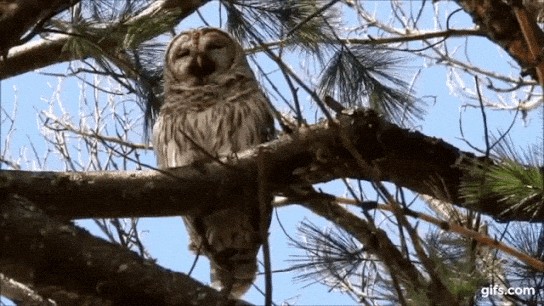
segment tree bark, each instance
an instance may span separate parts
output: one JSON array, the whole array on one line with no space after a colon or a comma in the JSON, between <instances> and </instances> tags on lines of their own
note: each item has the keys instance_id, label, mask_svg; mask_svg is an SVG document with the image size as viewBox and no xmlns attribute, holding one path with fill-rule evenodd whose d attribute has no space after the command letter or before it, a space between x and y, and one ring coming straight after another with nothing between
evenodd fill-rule
<instances>
[{"instance_id":1,"label":"tree bark","mask_svg":"<svg viewBox=\"0 0 544 306\"><path fill-rule=\"evenodd\" d=\"M122 247L92 236L86 231L68 223L64 223L46 216L31 202L21 197L4 195L0 201L0 269L5 275L29 286L42 297L51 299L63 305L216 305L224 299L221 294L183 274L170 271L140 257L135 253ZM242 305L248 305L244 302L237 301Z\"/></svg>"},{"instance_id":2,"label":"tree bark","mask_svg":"<svg viewBox=\"0 0 544 306\"><path fill-rule=\"evenodd\" d=\"M79 0L60 0L50 1L28 0L10 0L0 2L0 29L4 29L0 38L0 55L6 55L9 49L14 46L22 43L21 39L25 33L32 31L34 27L52 17L58 13L79 2Z\"/></svg>"},{"instance_id":3,"label":"tree bark","mask_svg":"<svg viewBox=\"0 0 544 306\"><path fill-rule=\"evenodd\" d=\"M253 184L257 185L258 170L257 157L259 150L266 150L268 172L266 178L273 193L286 193L293 185L321 183L344 177L372 181L388 181L421 194L426 194L453 204L486 214L502 220L533 221L544 220L544 211L508 210L509 206L492 196L483 199L478 203L467 206L460 194L462 179L470 176L469 168L476 161L492 164L491 160L462 151L439 139L401 128L384 120L374 112L367 110L358 110L340 114L333 122L325 122L305 128L238 155L238 159L229 161L227 165L215 162L201 163L175 169L163 173L154 171L76 173L70 172L46 172L0 171L0 194L20 194L34 202L49 215L67 219L90 218L167 216L203 213L226 206L244 196L242 190ZM369 167L362 169L354 156L347 150L342 142L342 136L350 139L359 156Z\"/></svg>"},{"instance_id":4,"label":"tree bark","mask_svg":"<svg viewBox=\"0 0 544 306\"><path fill-rule=\"evenodd\" d=\"M529 43L535 44L539 51L544 45L544 33L536 23L536 18L532 18L524 21L533 30L536 40L528 42L525 37L517 17L512 6L503 1L489 0L457 0L457 2L473 19L474 23L480 27L486 34L489 39L500 46L518 62L522 69L522 74L529 74L533 79L542 83L544 80L539 80L534 66L540 65L540 59L535 57L530 48ZM513 4L521 6L521 0L517 1L512 1Z\"/></svg>"}]
</instances>

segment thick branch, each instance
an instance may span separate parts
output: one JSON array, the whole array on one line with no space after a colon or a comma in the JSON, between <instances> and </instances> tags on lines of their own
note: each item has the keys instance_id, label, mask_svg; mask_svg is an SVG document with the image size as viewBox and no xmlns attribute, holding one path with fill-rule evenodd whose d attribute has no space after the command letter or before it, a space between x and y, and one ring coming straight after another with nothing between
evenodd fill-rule
<instances>
[{"instance_id":1,"label":"thick branch","mask_svg":"<svg viewBox=\"0 0 544 306\"><path fill-rule=\"evenodd\" d=\"M68 172L44 172L2 171L2 192L23 195L33 201L49 215L68 219L89 218L163 216L185 215L214 209L244 196L240 186L254 178L254 173L245 177L241 171L228 169L218 164L211 163L200 165L196 165L173 170L171 174L163 174L153 171L95 172L82 173ZM248 163L241 167L254 171Z\"/></svg>"},{"instance_id":2,"label":"thick branch","mask_svg":"<svg viewBox=\"0 0 544 306\"><path fill-rule=\"evenodd\" d=\"M57 34L42 40L29 42L25 44L11 49L7 57L0 61L0 79L4 79L40 68L67 61L82 59L93 55L79 50L81 52L72 52L64 47L71 37L66 34ZM121 25L119 24L113 24L109 27L102 29L97 28L93 30L93 35L86 33L84 38L97 44L96 47L102 50L107 50L112 53L116 50L123 49L124 40L118 37L127 35L131 25L142 25L146 26L146 21L157 16L162 16L163 22L170 22L172 28L181 20L189 15L208 1L204 0L181 1L171 0L161 0L154 2L146 9L137 15L129 19ZM138 38L144 41L154 37L151 36L160 34L153 31L146 31Z\"/></svg>"},{"instance_id":3,"label":"thick branch","mask_svg":"<svg viewBox=\"0 0 544 306\"><path fill-rule=\"evenodd\" d=\"M75 4L80 1L74 0L37 1L35 0L9 0L0 2L0 29L3 29L0 39L0 55L5 55L10 48L21 43L21 39L24 34L33 29L37 24L50 18L57 13Z\"/></svg>"},{"instance_id":4,"label":"thick branch","mask_svg":"<svg viewBox=\"0 0 544 306\"><path fill-rule=\"evenodd\" d=\"M488 38L499 45L515 59L526 73L529 73L535 80L539 81L538 77L534 68L538 63L539 58L535 58L527 43L517 18L512 7L504 1L488 0L481 0L477 1L471 0L457 0L457 2L466 12L472 16L474 23L487 33ZM532 30L534 31L535 39L529 43L537 44L535 47L541 50L544 45L544 32L540 29L536 23L536 18L530 20Z\"/></svg>"},{"instance_id":5,"label":"thick branch","mask_svg":"<svg viewBox=\"0 0 544 306\"><path fill-rule=\"evenodd\" d=\"M54 301L46 300L35 292L25 285L7 277L0 273L0 296L6 297L11 300L18 304L27 305L45 305L43 306L56 305L52 302Z\"/></svg>"},{"instance_id":6,"label":"thick branch","mask_svg":"<svg viewBox=\"0 0 544 306\"><path fill-rule=\"evenodd\" d=\"M134 252L92 236L85 231L70 224L59 222L46 216L30 202L23 198L15 196L2 198L0 208L0 271L4 274L28 285L43 297L58 301L66 305L216 305L222 299L220 293L198 282L183 274L170 271L140 257Z\"/></svg>"},{"instance_id":7,"label":"thick branch","mask_svg":"<svg viewBox=\"0 0 544 306\"><path fill-rule=\"evenodd\" d=\"M472 153L464 152L441 140L399 127L387 122L371 111L358 110L338 116L333 126L325 122L308 127L261 146L267 152L266 161L270 170L266 176L272 191L278 193L288 190L292 184L314 184L345 177L372 181L376 180L392 182L421 194L426 194L465 207L459 192L461 178L469 174L465 167L477 159ZM23 195L33 201L49 215L71 219L82 218L162 216L192 214L210 211L231 203L240 202L239 197L244 197L244 191L256 186L258 173L256 164L258 148L239 155L239 159L227 166L216 163L202 163L171 170L170 175L152 171L79 173L0 171L0 194L13 193ZM491 196L468 208L505 220L544 220L544 209L537 212L520 210L506 210L510 207ZM350 152L345 149L338 129L353 142L353 146L369 168L361 169Z\"/></svg>"}]
</instances>

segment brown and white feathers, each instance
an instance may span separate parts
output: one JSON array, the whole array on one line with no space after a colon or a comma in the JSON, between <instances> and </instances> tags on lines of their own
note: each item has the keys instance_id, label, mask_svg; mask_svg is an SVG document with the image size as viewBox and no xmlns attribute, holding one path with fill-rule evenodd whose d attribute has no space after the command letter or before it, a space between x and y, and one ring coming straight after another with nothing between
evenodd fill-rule
<instances>
[{"instance_id":1,"label":"brown and white feathers","mask_svg":"<svg viewBox=\"0 0 544 306\"><path fill-rule=\"evenodd\" d=\"M202 28L181 33L172 40L166 52L164 71L165 100L153 129L153 141L160 168L178 167L201 161L230 156L269 140L274 133L273 121L266 98L259 86L247 61L242 47L225 32L214 28ZM261 224L259 203L257 197L246 200L249 203L232 203L232 208L220 210L207 215L183 217L190 237L192 250L209 258L211 265L211 278L213 286L230 291L231 296L238 297L246 292L254 281L257 270L257 254L261 244L261 231L265 226L267 230L271 221ZM267 214L271 215L271 211L267 209Z\"/></svg>"}]
</instances>

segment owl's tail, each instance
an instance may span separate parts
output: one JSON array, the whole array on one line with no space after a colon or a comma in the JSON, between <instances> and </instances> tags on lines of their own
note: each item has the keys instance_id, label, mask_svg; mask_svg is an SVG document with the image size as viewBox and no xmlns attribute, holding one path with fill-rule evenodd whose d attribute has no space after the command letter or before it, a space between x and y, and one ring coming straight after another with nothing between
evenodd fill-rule
<instances>
[{"instance_id":1,"label":"owl's tail","mask_svg":"<svg viewBox=\"0 0 544 306\"><path fill-rule=\"evenodd\" d=\"M255 279L258 271L257 262L257 254L258 250L248 249L227 249L216 255L211 262L210 278L214 289L229 291L232 298L239 298L249 290Z\"/></svg>"},{"instance_id":2,"label":"owl's tail","mask_svg":"<svg viewBox=\"0 0 544 306\"><path fill-rule=\"evenodd\" d=\"M236 207L217 211L203 217L184 216L183 218L191 237L191 249L197 253L205 255L210 261L211 282L213 287L229 295L233 298L238 298L248 291L256 277L258 271L257 256L262 243L261 235L255 220L258 220L258 212L245 210ZM267 230L270 223L270 217L265 225ZM271 210L267 215L271 217Z\"/></svg>"}]
</instances>

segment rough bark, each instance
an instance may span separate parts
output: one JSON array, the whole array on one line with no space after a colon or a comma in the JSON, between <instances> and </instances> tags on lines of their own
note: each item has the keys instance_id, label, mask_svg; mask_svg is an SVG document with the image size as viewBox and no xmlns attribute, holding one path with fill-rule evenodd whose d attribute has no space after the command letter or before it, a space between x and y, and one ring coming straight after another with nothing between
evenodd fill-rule
<instances>
[{"instance_id":1,"label":"rough bark","mask_svg":"<svg viewBox=\"0 0 544 306\"><path fill-rule=\"evenodd\" d=\"M27 286L8 277L0 273L0 295L9 299L14 302L18 305L33 305L54 306L55 302L44 298L40 296L34 291Z\"/></svg>"},{"instance_id":2,"label":"rough bark","mask_svg":"<svg viewBox=\"0 0 544 306\"><path fill-rule=\"evenodd\" d=\"M392 182L418 193L430 195L462 207L466 206L459 192L462 178L470 174L466 168L476 160L482 161L486 159L458 149L440 139L426 136L421 133L401 128L384 120L373 112L366 110L358 110L351 113L340 114L334 123L325 122L308 127L239 155L237 161L230 161L228 166L212 162L193 165L172 170L167 174L151 171L79 173L6 171L0 171L0 193L6 194L10 193L23 195L33 201L49 215L67 219L88 218L164 216L194 214L216 209L243 196L243 187L257 183L258 169L256 160L259 150L267 150L268 183L273 193L287 192L293 185L321 183L344 177L371 181L375 180ZM509 206L490 196L467 208L504 220L544 221L544 211L507 210ZM342 143L341 134L351 140L359 155L368 166L364 170Z\"/></svg>"},{"instance_id":3,"label":"rough bark","mask_svg":"<svg viewBox=\"0 0 544 306\"><path fill-rule=\"evenodd\" d=\"M119 246L94 237L84 230L69 223L60 222L45 215L31 202L21 197L4 195L0 202L0 269L5 275L29 286L42 297L54 300L62 305L217 305L222 299L221 294L183 274L170 271L140 257L135 253Z\"/></svg>"}]
</instances>

